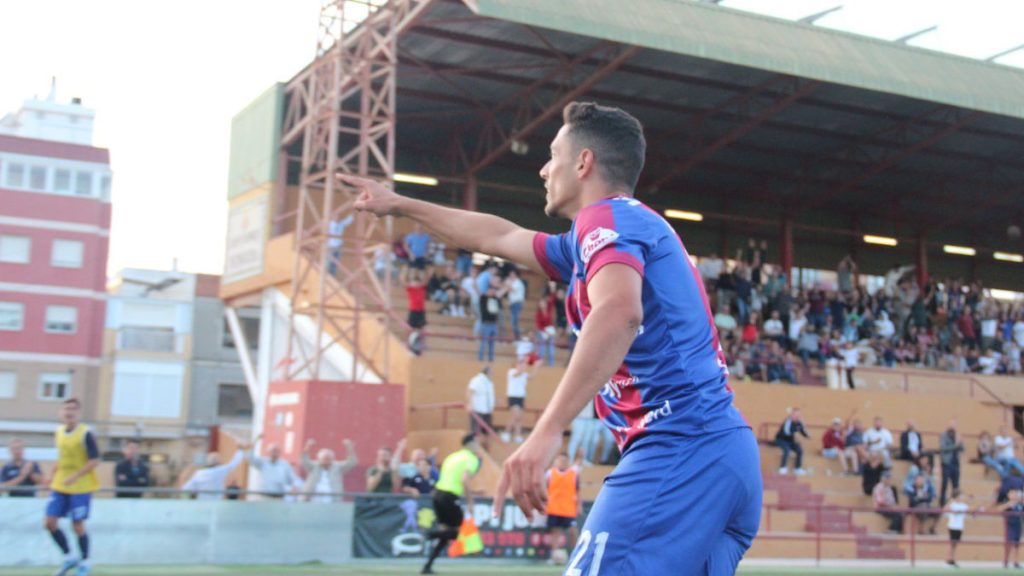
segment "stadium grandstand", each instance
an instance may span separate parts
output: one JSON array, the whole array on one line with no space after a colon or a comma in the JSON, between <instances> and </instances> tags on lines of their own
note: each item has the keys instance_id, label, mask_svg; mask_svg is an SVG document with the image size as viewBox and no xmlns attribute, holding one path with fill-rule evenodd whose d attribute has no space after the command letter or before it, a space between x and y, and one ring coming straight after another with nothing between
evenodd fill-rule
<instances>
[{"instance_id":1,"label":"stadium grandstand","mask_svg":"<svg viewBox=\"0 0 1024 576\"><path fill-rule=\"evenodd\" d=\"M189 502L201 511L185 513L161 492L175 493L185 477L168 483L138 504L152 506L145 518L166 518L165 532L115 501L94 503L97 539L117 539L124 546L97 553L97 563L293 564L312 560L373 572L371 565L424 556L424 504L411 507L378 491L379 449L399 446L396 462L416 449L441 458L456 451L469 428L481 430L490 439L471 487L484 502L494 495L502 464L518 446L505 400L506 375L522 356L532 367L521 425L527 435L557 387L572 351L574 335L565 329L563 287L486 254L461 252L443 237L424 241L411 222L354 211L352 191L336 177L340 172L385 180L402 195L503 216L531 230L562 232L567 224L544 218L544 189L538 171L561 124L563 107L575 100L625 108L645 125L647 161L635 194L676 228L705 284L731 373L736 404L758 436L765 487L760 529L747 566L840 564L848 568L941 565L950 558L945 519L932 524L952 497L950 453L958 460L956 486L972 511L956 560L978 566L1003 566L1007 520L997 510L1000 491L1020 483L1019 452L1005 458L988 442L1024 435L1024 71L986 62L730 9L708 1L360 0L324 2L316 59L290 80L270 87L232 120L227 256L220 288L254 408L251 426L211 431L210 448L227 462L241 440L259 439L255 452L274 444L296 471L310 439L340 455L351 438L357 464L344 476L344 499L321 511L312 505L263 500L256 466L240 467L231 479L249 503ZM473 510L489 563L461 567L450 559L446 572L490 574L531 572L551 555L551 541L509 503L498 521L479 502ZM581 499L590 503L613 468L618 454L598 432L581 441L565 430L566 449L581 445ZM497 394L491 419L467 411L467 385L487 366ZM14 564L35 565L51 544L0 531L16 557ZM794 441L802 446L802 463L779 466L798 409L808 436ZM496 319L483 318L478 282L489 274L501 305ZM859 449L845 444L869 433L877 418L891 446ZM876 488L888 476L899 495L897 506L880 512ZM930 500L914 491L915 475L934 485ZM828 430L836 428L839 459L822 442ZM38 533L35 509L17 510ZM279 539L262 539L273 528L293 530ZM400 561L394 573L411 573L418 566Z\"/></svg>"}]
</instances>

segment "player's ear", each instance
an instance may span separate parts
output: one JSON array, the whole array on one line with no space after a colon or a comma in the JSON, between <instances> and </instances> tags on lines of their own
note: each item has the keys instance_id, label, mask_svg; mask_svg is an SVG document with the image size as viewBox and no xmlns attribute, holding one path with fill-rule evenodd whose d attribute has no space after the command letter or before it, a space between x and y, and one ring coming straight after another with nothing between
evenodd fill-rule
<instances>
[{"instance_id":1,"label":"player's ear","mask_svg":"<svg viewBox=\"0 0 1024 576\"><path fill-rule=\"evenodd\" d=\"M577 160L576 170L579 178L582 179L588 176L594 169L595 156L592 150L588 148L583 148L579 153Z\"/></svg>"}]
</instances>

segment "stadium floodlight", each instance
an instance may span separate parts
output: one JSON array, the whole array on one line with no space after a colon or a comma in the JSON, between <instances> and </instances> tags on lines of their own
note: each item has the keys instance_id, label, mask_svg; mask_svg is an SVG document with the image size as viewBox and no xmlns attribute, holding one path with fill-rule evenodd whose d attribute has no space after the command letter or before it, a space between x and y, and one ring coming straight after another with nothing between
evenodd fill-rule
<instances>
[{"instance_id":1,"label":"stadium floodlight","mask_svg":"<svg viewBox=\"0 0 1024 576\"><path fill-rule=\"evenodd\" d=\"M394 178L394 182L399 182L429 186L438 186L438 179L434 177L402 173L395 173Z\"/></svg>"},{"instance_id":2,"label":"stadium floodlight","mask_svg":"<svg viewBox=\"0 0 1024 576\"><path fill-rule=\"evenodd\" d=\"M797 20L797 22L808 24L814 24L818 20L832 13L842 9L844 5L839 5L829 9L806 16Z\"/></svg>"},{"instance_id":3,"label":"stadium floodlight","mask_svg":"<svg viewBox=\"0 0 1024 576\"><path fill-rule=\"evenodd\" d=\"M973 248L961 246L951 245L944 245L943 250L945 253L952 254L968 256L975 256L977 251Z\"/></svg>"},{"instance_id":4,"label":"stadium floodlight","mask_svg":"<svg viewBox=\"0 0 1024 576\"><path fill-rule=\"evenodd\" d=\"M1020 263L1024 263L1024 255L1015 253L1009 253L996 251L993 256L997 260Z\"/></svg>"},{"instance_id":5,"label":"stadium floodlight","mask_svg":"<svg viewBox=\"0 0 1024 576\"><path fill-rule=\"evenodd\" d=\"M692 221L698 222L703 221L704 217L702 214L695 212L673 209L666 209L663 214L669 218Z\"/></svg>"},{"instance_id":6,"label":"stadium floodlight","mask_svg":"<svg viewBox=\"0 0 1024 576\"><path fill-rule=\"evenodd\" d=\"M938 25L934 25L929 27L928 27L893 40L894 43L903 44L907 44L911 40L923 35L934 31L938 29Z\"/></svg>"},{"instance_id":7,"label":"stadium floodlight","mask_svg":"<svg viewBox=\"0 0 1024 576\"><path fill-rule=\"evenodd\" d=\"M864 235L863 240L865 243L879 245L890 246L894 247L898 245L898 241L896 238L874 235Z\"/></svg>"}]
</instances>

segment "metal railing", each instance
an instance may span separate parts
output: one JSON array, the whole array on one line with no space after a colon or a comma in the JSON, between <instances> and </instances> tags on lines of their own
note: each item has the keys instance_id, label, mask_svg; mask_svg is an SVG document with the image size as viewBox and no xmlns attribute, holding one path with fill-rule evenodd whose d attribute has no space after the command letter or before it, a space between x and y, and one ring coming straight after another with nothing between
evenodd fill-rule
<instances>
[{"instance_id":1,"label":"metal railing","mask_svg":"<svg viewBox=\"0 0 1024 576\"><path fill-rule=\"evenodd\" d=\"M922 516L935 517L936 527L946 512L940 508L918 508L896 507L878 509L868 506L841 506L829 504L805 505L762 504L764 529L759 532L757 541L815 541L814 562L819 567L822 560L827 558L822 549L825 542L857 542L859 537L876 542L896 544L908 556L907 560L911 567L916 567L921 547L932 546L949 547L949 538L936 535L926 536L918 533ZM981 537L963 537L958 546L976 546L997 547L1005 552L1007 526L1005 521L1014 516L1024 518L1024 513L974 510L966 513L971 518L966 525L965 534L971 533L970 524L980 516L1004 520L1003 538L997 539ZM904 530L898 534L886 532L860 531L854 523L854 513L883 513L900 513ZM779 512L803 512L809 520L813 518L813 530L809 530L806 522L804 532L786 532L772 533L772 511ZM847 530L825 530L827 517L835 519L837 514L841 517L845 513ZM995 557L989 561L1000 560Z\"/></svg>"}]
</instances>

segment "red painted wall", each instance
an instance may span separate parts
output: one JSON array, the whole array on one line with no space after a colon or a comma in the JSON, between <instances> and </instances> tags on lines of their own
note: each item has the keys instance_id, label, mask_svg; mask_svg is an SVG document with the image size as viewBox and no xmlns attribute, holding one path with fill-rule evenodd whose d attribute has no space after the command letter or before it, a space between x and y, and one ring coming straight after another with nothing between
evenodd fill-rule
<instances>
[{"instance_id":1,"label":"red painted wall","mask_svg":"<svg viewBox=\"0 0 1024 576\"><path fill-rule=\"evenodd\" d=\"M109 230L111 219L111 204L95 199L46 193L18 191L0 188L0 214L5 216L59 221L96 226Z\"/></svg>"},{"instance_id":2,"label":"red painted wall","mask_svg":"<svg viewBox=\"0 0 1024 576\"><path fill-rule=\"evenodd\" d=\"M339 460L346 456L343 440L349 437L355 444L359 466L344 477L345 491L362 491L365 487L366 470L375 463L378 448L385 446L392 447L406 434L404 386L398 385L319 381L278 381L270 384L264 423L264 444L275 443L282 447L285 459L298 463L300 453L308 437L318 440L314 450L325 447L333 449Z\"/></svg>"},{"instance_id":3,"label":"red painted wall","mask_svg":"<svg viewBox=\"0 0 1024 576\"><path fill-rule=\"evenodd\" d=\"M0 350L8 351L47 354L78 355L99 358L102 354L102 338L105 321L105 301L94 299L0 291L0 301L23 303L25 308L22 331L0 331ZM44 331L46 309L48 305L74 306L78 309L77 330L74 334L60 334L48 333Z\"/></svg>"}]
</instances>

